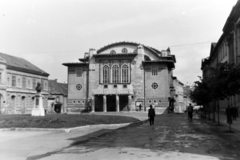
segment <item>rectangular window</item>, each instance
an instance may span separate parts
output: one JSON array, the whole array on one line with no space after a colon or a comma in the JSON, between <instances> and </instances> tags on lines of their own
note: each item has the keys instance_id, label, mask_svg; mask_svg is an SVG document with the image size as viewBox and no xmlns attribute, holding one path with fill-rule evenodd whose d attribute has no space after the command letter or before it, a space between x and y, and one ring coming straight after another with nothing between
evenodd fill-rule
<instances>
[{"instance_id":1,"label":"rectangular window","mask_svg":"<svg viewBox=\"0 0 240 160\"><path fill-rule=\"evenodd\" d=\"M29 77L27 80L27 88L30 89L31 89L31 79Z\"/></svg>"},{"instance_id":2,"label":"rectangular window","mask_svg":"<svg viewBox=\"0 0 240 160\"><path fill-rule=\"evenodd\" d=\"M10 75L8 75L7 78L7 82L8 86L11 86Z\"/></svg>"},{"instance_id":3,"label":"rectangular window","mask_svg":"<svg viewBox=\"0 0 240 160\"><path fill-rule=\"evenodd\" d=\"M104 85L104 88L108 88L108 85Z\"/></svg>"},{"instance_id":4,"label":"rectangular window","mask_svg":"<svg viewBox=\"0 0 240 160\"><path fill-rule=\"evenodd\" d=\"M82 77L82 70L77 69L75 72L76 72L76 77Z\"/></svg>"},{"instance_id":5,"label":"rectangular window","mask_svg":"<svg viewBox=\"0 0 240 160\"><path fill-rule=\"evenodd\" d=\"M117 88L117 85L113 85L114 88Z\"/></svg>"},{"instance_id":6,"label":"rectangular window","mask_svg":"<svg viewBox=\"0 0 240 160\"><path fill-rule=\"evenodd\" d=\"M12 76L12 86L15 87L16 87L16 76Z\"/></svg>"},{"instance_id":7,"label":"rectangular window","mask_svg":"<svg viewBox=\"0 0 240 160\"><path fill-rule=\"evenodd\" d=\"M22 88L26 88L26 77L23 77L22 80Z\"/></svg>"},{"instance_id":8,"label":"rectangular window","mask_svg":"<svg viewBox=\"0 0 240 160\"><path fill-rule=\"evenodd\" d=\"M21 77L17 77L17 87L21 88L20 87L22 86Z\"/></svg>"},{"instance_id":9,"label":"rectangular window","mask_svg":"<svg viewBox=\"0 0 240 160\"><path fill-rule=\"evenodd\" d=\"M32 82L32 89L35 89L36 85L37 87L36 80L37 79L33 79Z\"/></svg>"},{"instance_id":10,"label":"rectangular window","mask_svg":"<svg viewBox=\"0 0 240 160\"><path fill-rule=\"evenodd\" d=\"M123 88L127 88L127 85L123 85Z\"/></svg>"},{"instance_id":11,"label":"rectangular window","mask_svg":"<svg viewBox=\"0 0 240 160\"><path fill-rule=\"evenodd\" d=\"M48 81L45 81L44 84L44 89L47 90L48 90Z\"/></svg>"},{"instance_id":12,"label":"rectangular window","mask_svg":"<svg viewBox=\"0 0 240 160\"><path fill-rule=\"evenodd\" d=\"M2 72L0 72L0 83L2 83Z\"/></svg>"},{"instance_id":13,"label":"rectangular window","mask_svg":"<svg viewBox=\"0 0 240 160\"><path fill-rule=\"evenodd\" d=\"M44 89L44 80L41 80L41 85L43 91Z\"/></svg>"},{"instance_id":14,"label":"rectangular window","mask_svg":"<svg viewBox=\"0 0 240 160\"><path fill-rule=\"evenodd\" d=\"M152 66L152 74L153 76L157 76L158 74L158 67L156 66Z\"/></svg>"}]
</instances>

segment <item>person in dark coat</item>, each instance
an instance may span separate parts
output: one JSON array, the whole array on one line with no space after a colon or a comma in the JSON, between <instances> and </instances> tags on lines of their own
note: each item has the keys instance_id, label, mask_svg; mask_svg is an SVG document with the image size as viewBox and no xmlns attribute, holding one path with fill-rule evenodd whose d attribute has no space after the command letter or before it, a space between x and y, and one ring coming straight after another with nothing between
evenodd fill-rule
<instances>
[{"instance_id":1,"label":"person in dark coat","mask_svg":"<svg viewBox=\"0 0 240 160\"><path fill-rule=\"evenodd\" d=\"M153 125L154 123L155 111L152 107L152 105L150 105L150 109L148 110L148 114L150 125Z\"/></svg>"},{"instance_id":2,"label":"person in dark coat","mask_svg":"<svg viewBox=\"0 0 240 160\"><path fill-rule=\"evenodd\" d=\"M227 107L225 112L227 117L227 122L228 124L232 124L232 111L230 110L232 110L229 104L228 107Z\"/></svg>"},{"instance_id":3,"label":"person in dark coat","mask_svg":"<svg viewBox=\"0 0 240 160\"><path fill-rule=\"evenodd\" d=\"M191 104L191 102L187 108L188 116L188 120L191 121L192 121L193 113L193 106Z\"/></svg>"},{"instance_id":4,"label":"person in dark coat","mask_svg":"<svg viewBox=\"0 0 240 160\"><path fill-rule=\"evenodd\" d=\"M141 111L142 105L140 103L139 107L139 111Z\"/></svg>"}]
</instances>

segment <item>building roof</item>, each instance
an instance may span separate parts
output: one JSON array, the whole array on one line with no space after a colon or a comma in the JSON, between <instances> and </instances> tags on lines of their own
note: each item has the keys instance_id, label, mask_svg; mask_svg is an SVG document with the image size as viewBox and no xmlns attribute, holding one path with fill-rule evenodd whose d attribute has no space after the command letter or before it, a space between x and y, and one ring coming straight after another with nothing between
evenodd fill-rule
<instances>
[{"instance_id":1,"label":"building roof","mask_svg":"<svg viewBox=\"0 0 240 160\"><path fill-rule=\"evenodd\" d=\"M77 66L88 65L87 61L86 63L78 62L70 62L68 63L64 63L61 65L68 66Z\"/></svg>"},{"instance_id":2,"label":"building roof","mask_svg":"<svg viewBox=\"0 0 240 160\"><path fill-rule=\"evenodd\" d=\"M127 44L136 46L136 47L140 45L141 45L146 49L156 54L156 55L161 54L162 54L160 51L152 47L147 46L139 43L133 42L121 41L123 42L118 42L107 45L97 50L97 54L98 54L103 51L107 49L113 47L111 46L119 45L123 45L121 44L125 45Z\"/></svg>"},{"instance_id":3,"label":"building roof","mask_svg":"<svg viewBox=\"0 0 240 160\"><path fill-rule=\"evenodd\" d=\"M97 57L120 57L129 56L127 57L131 56L135 56L138 54L136 53L124 53L122 54L96 54L92 56Z\"/></svg>"},{"instance_id":4,"label":"building roof","mask_svg":"<svg viewBox=\"0 0 240 160\"><path fill-rule=\"evenodd\" d=\"M5 54L0 52L0 57L6 61L6 65L8 69L11 69L24 72L40 75L45 76L49 76L49 74L39 68L28 61L22 58L13 56L11 55Z\"/></svg>"},{"instance_id":5,"label":"building roof","mask_svg":"<svg viewBox=\"0 0 240 160\"><path fill-rule=\"evenodd\" d=\"M68 84L64 83L58 83L57 80L49 80L49 93L52 95L62 95L67 96L68 90Z\"/></svg>"},{"instance_id":6,"label":"building roof","mask_svg":"<svg viewBox=\"0 0 240 160\"><path fill-rule=\"evenodd\" d=\"M222 32L229 32L234 25L234 23L238 20L240 11L240 0L237 1L237 2L233 7L227 19L227 21L226 21L224 26L222 30L224 31Z\"/></svg>"}]
</instances>

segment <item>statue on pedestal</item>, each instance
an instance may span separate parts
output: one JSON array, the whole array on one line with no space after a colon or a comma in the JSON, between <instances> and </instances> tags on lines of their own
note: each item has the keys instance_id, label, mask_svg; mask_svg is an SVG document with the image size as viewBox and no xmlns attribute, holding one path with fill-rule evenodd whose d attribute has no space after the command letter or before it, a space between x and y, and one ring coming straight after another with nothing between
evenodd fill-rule
<instances>
[{"instance_id":1,"label":"statue on pedestal","mask_svg":"<svg viewBox=\"0 0 240 160\"><path fill-rule=\"evenodd\" d=\"M43 107L43 98L41 94L42 86L41 88L41 83L38 82L36 88L34 89L38 92L37 93L34 99L34 104L32 112L32 116L45 116L45 111Z\"/></svg>"},{"instance_id":2,"label":"statue on pedestal","mask_svg":"<svg viewBox=\"0 0 240 160\"><path fill-rule=\"evenodd\" d=\"M38 81L36 88L34 89L38 92L36 93L40 93L42 89L41 85Z\"/></svg>"}]
</instances>

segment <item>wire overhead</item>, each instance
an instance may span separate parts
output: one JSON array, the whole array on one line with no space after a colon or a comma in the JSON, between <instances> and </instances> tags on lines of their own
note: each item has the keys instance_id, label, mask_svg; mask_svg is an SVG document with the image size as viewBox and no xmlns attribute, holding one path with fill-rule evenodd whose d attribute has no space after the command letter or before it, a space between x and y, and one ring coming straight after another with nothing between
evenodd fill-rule
<instances>
[{"instance_id":1,"label":"wire overhead","mask_svg":"<svg viewBox=\"0 0 240 160\"><path fill-rule=\"evenodd\" d=\"M211 42L199 42L197 43L182 44L180 45L168 46L171 47L179 47L184 46L195 45L209 43L213 43Z\"/></svg>"}]
</instances>

